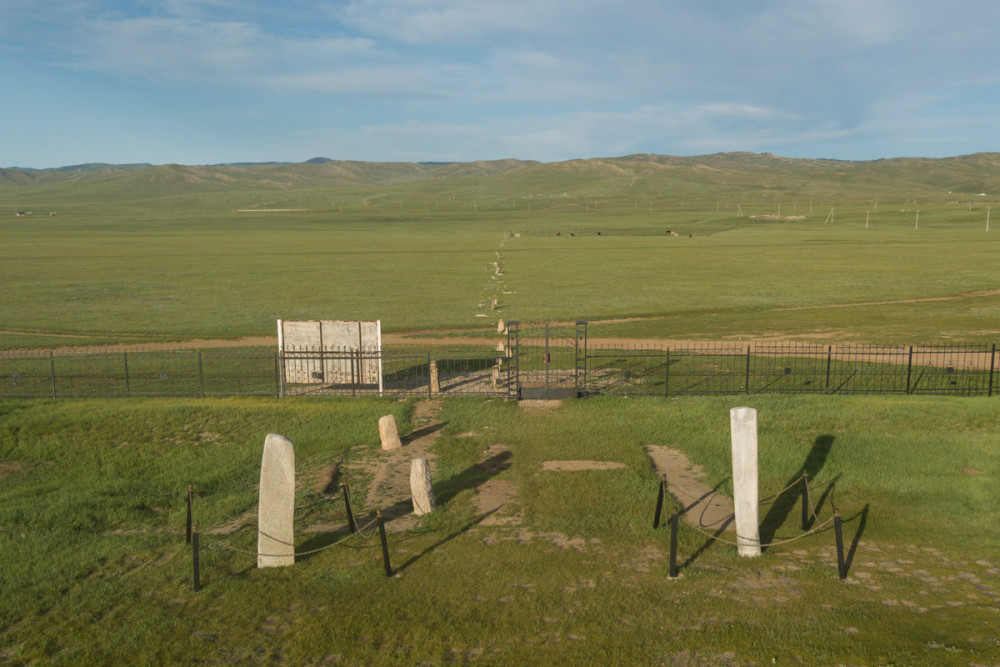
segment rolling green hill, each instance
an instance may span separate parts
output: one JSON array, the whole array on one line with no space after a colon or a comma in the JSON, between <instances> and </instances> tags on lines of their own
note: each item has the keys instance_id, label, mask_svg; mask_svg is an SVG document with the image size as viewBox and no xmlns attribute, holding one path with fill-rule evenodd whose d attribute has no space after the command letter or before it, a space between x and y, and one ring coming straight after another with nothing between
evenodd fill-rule
<instances>
[{"instance_id":1,"label":"rolling green hill","mask_svg":"<svg viewBox=\"0 0 1000 667\"><path fill-rule=\"evenodd\" d=\"M1000 153L984 153L944 159L902 158L861 162L785 158L768 154L727 153L693 157L638 155L547 163L511 159L465 163L380 163L313 159L307 163L198 166L170 165L87 165L47 170L0 169L0 207L53 206L72 203L85 207L94 205L143 206L156 199L170 199L197 206L205 195L229 194L228 199L260 199L259 192L301 195L305 201L321 192L329 208L338 205L339 198L362 197L429 201L452 198L481 199L484 203L502 200L558 200L576 197L607 201L721 197L758 198L848 196L858 198L899 195L910 197L976 196L1000 192Z\"/></svg>"}]
</instances>

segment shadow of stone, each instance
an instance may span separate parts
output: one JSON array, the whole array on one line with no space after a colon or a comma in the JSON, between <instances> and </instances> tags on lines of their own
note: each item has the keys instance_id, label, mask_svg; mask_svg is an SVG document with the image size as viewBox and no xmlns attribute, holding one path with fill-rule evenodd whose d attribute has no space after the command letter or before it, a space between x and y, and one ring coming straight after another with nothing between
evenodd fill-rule
<instances>
[{"instance_id":1,"label":"shadow of stone","mask_svg":"<svg viewBox=\"0 0 1000 667\"><path fill-rule=\"evenodd\" d=\"M396 573L401 572L423 557L432 552L466 532L483 521L498 510L499 508L485 513L477 517L472 521L453 532L447 535L440 540L429 546L419 553L411 557L405 562L395 569Z\"/></svg>"},{"instance_id":2,"label":"shadow of stone","mask_svg":"<svg viewBox=\"0 0 1000 667\"><path fill-rule=\"evenodd\" d=\"M296 547L295 561L299 562L307 560L319 554L316 550L325 548L347 537L351 534L346 523L343 527L337 528L328 532L318 533L317 534Z\"/></svg>"},{"instance_id":3,"label":"shadow of stone","mask_svg":"<svg viewBox=\"0 0 1000 667\"><path fill-rule=\"evenodd\" d=\"M433 423L410 432L405 437L401 437L401 442L404 447L421 438L427 436L436 432L443 428L444 424L442 423Z\"/></svg>"},{"instance_id":4,"label":"shadow of stone","mask_svg":"<svg viewBox=\"0 0 1000 667\"><path fill-rule=\"evenodd\" d=\"M785 489L775 497L773 503L760 524L759 532L762 551L766 550L766 545L773 541L776 533L788 518L792 510L801 499L802 495L802 485L795 482L801 482L802 472L807 473L810 479L814 478L824 466L834 442L836 436L828 435L820 435L815 440L799 472L790 478L785 484Z\"/></svg>"},{"instance_id":5,"label":"shadow of stone","mask_svg":"<svg viewBox=\"0 0 1000 667\"><path fill-rule=\"evenodd\" d=\"M381 509L383 518L386 522L390 522L394 520L410 514L413 510L412 499L401 500L387 507ZM371 514L362 519L362 526L375 520L375 514Z\"/></svg>"},{"instance_id":6,"label":"shadow of stone","mask_svg":"<svg viewBox=\"0 0 1000 667\"><path fill-rule=\"evenodd\" d=\"M438 504L445 504L462 491L470 489L476 489L493 477L511 467L512 452L504 450L481 462L475 464L463 471L435 485L435 496Z\"/></svg>"}]
</instances>

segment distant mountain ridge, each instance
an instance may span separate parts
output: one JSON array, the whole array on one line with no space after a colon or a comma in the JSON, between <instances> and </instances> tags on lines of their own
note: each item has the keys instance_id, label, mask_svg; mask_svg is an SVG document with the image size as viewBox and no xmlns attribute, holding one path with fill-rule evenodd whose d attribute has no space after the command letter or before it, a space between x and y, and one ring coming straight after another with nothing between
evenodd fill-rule
<instances>
[{"instance_id":1,"label":"distant mountain ridge","mask_svg":"<svg viewBox=\"0 0 1000 667\"><path fill-rule=\"evenodd\" d=\"M369 162L316 157L303 162L230 163L211 165L168 165L90 163L51 169L0 169L0 193L7 191L5 198L17 197L10 189L35 192L40 198L50 189L61 198L77 194L132 199L169 196L208 195L221 192L320 191L330 189L370 191L374 188L427 193L434 191L434 197L622 197L651 198L690 193L694 196L728 196L746 192L796 193L800 197L845 192L862 197L886 191L916 194L927 192L1000 195L1000 153L981 153L945 158L896 158L864 161L788 158L766 153L732 152L690 157L644 154L543 163L530 160L508 159L465 162Z\"/></svg>"}]
</instances>

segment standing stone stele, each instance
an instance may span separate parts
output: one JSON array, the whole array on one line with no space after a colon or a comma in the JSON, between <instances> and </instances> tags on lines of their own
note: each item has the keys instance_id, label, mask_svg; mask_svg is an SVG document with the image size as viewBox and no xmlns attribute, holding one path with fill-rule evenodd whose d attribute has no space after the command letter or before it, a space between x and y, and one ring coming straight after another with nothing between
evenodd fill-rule
<instances>
[{"instance_id":1,"label":"standing stone stele","mask_svg":"<svg viewBox=\"0 0 1000 667\"><path fill-rule=\"evenodd\" d=\"M441 392L439 375L438 365L436 360L432 360L429 365L430 387L431 394L438 394Z\"/></svg>"},{"instance_id":2,"label":"standing stone stele","mask_svg":"<svg viewBox=\"0 0 1000 667\"><path fill-rule=\"evenodd\" d=\"M258 568L294 565L294 525L295 462L293 443L281 435L270 434L266 436L261 467L259 499L258 538Z\"/></svg>"},{"instance_id":3,"label":"standing stone stele","mask_svg":"<svg viewBox=\"0 0 1000 667\"><path fill-rule=\"evenodd\" d=\"M761 554L758 517L758 447L757 410L747 407L737 407L730 410L731 422L732 456L735 519L739 555L745 557L755 557Z\"/></svg>"},{"instance_id":4,"label":"standing stone stele","mask_svg":"<svg viewBox=\"0 0 1000 667\"><path fill-rule=\"evenodd\" d=\"M504 333L506 330L506 326L503 319L499 319L498 321L497 330L498 333Z\"/></svg>"},{"instance_id":5,"label":"standing stone stele","mask_svg":"<svg viewBox=\"0 0 1000 667\"><path fill-rule=\"evenodd\" d=\"M432 512L435 508L435 499L432 484L431 472L427 459L421 458L414 458L411 463L410 480L412 501L414 514L419 516Z\"/></svg>"},{"instance_id":6,"label":"standing stone stele","mask_svg":"<svg viewBox=\"0 0 1000 667\"><path fill-rule=\"evenodd\" d=\"M402 444L399 435L396 421L394 415L388 415L380 418L378 424L382 450L395 450L401 448Z\"/></svg>"}]
</instances>

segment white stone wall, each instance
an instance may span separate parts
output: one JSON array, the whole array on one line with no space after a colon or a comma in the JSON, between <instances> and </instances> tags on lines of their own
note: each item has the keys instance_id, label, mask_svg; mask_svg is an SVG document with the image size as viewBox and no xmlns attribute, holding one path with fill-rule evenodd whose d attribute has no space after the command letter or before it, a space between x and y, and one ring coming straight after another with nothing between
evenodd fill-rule
<instances>
[{"instance_id":1,"label":"white stone wall","mask_svg":"<svg viewBox=\"0 0 1000 667\"><path fill-rule=\"evenodd\" d=\"M352 384L381 386L381 334L380 321L292 320L278 320L278 340L283 359L283 379L286 384ZM321 361L315 353L319 351L344 353Z\"/></svg>"}]
</instances>

